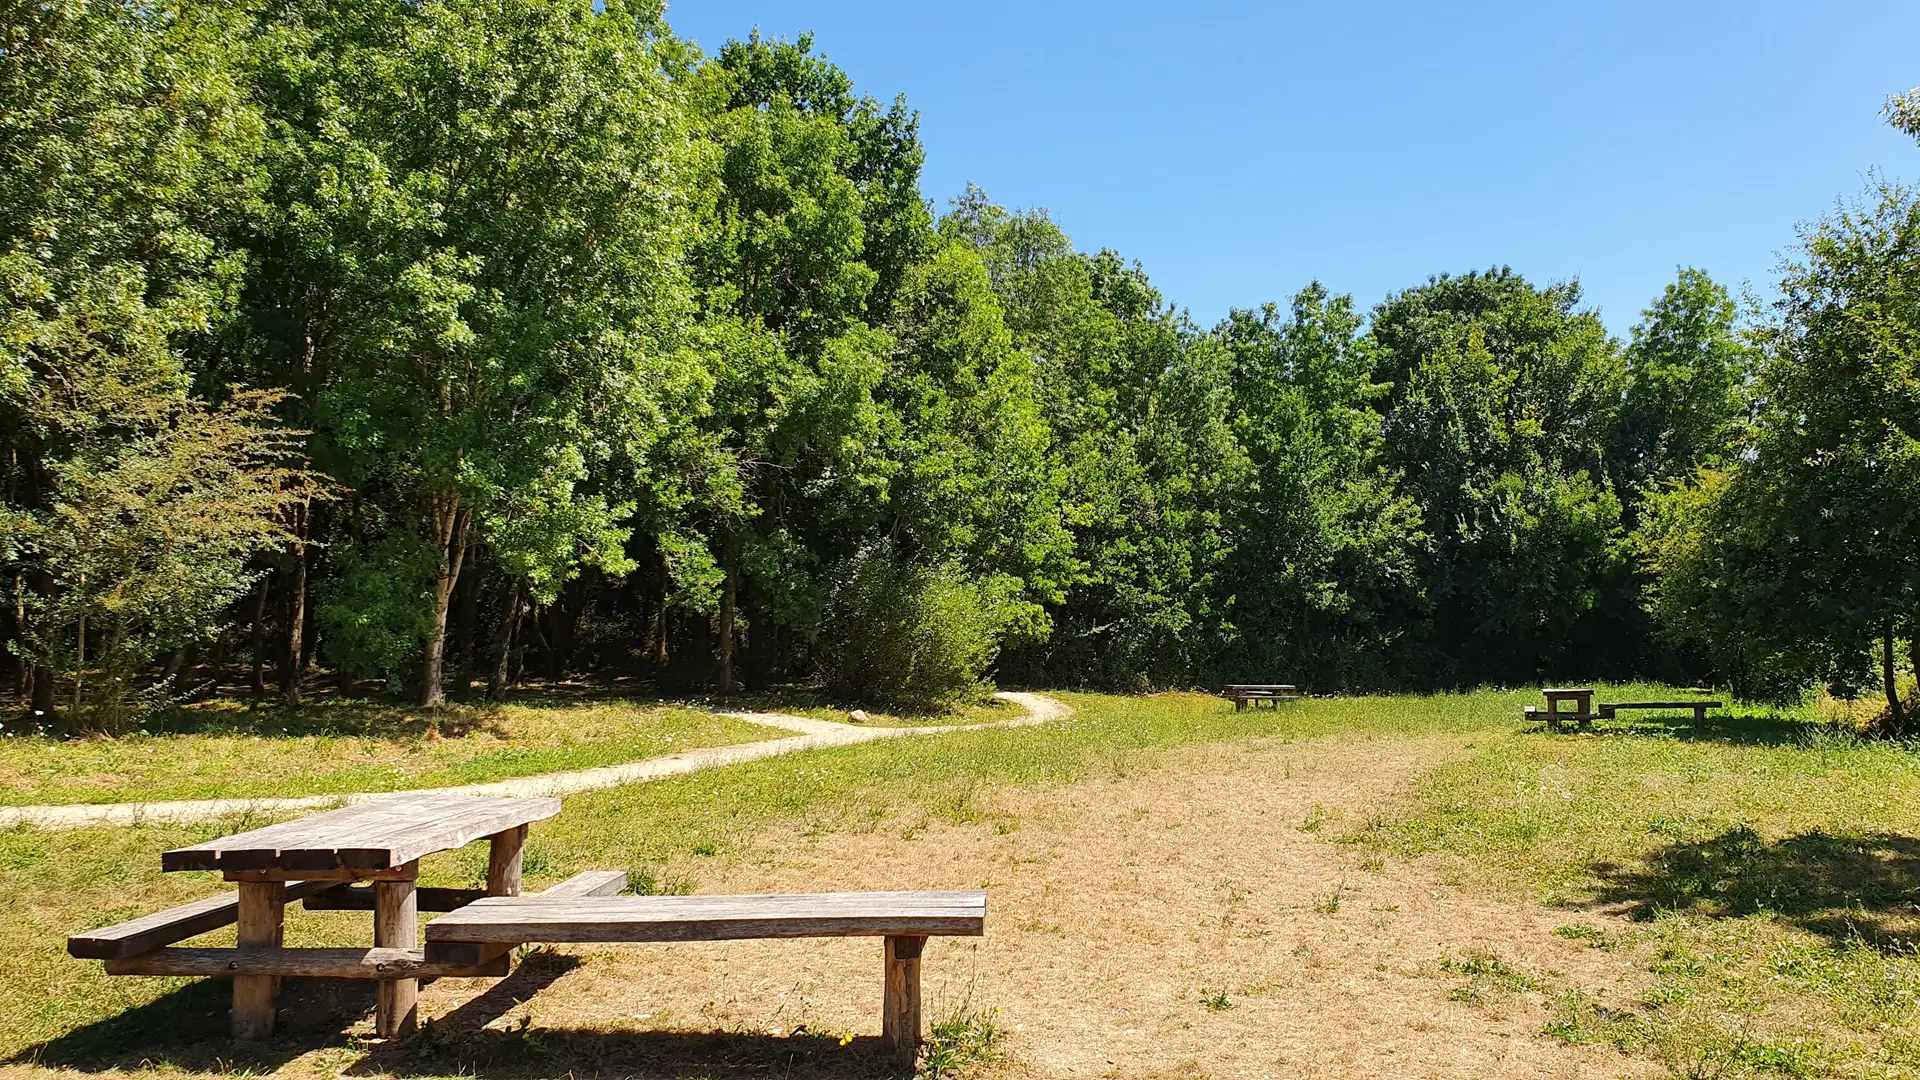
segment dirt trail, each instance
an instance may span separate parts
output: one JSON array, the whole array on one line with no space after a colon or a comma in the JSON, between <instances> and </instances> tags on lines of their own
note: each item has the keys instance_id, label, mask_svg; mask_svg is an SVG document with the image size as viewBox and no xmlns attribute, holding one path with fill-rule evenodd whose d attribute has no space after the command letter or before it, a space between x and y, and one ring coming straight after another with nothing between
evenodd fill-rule
<instances>
[{"instance_id":1,"label":"dirt trail","mask_svg":"<svg viewBox=\"0 0 1920 1080\"><path fill-rule=\"evenodd\" d=\"M451 791L484 796L538 796L561 795L638 783L805 750L887 739L1043 723L1072 714L1071 707L1040 694L1003 692L993 695L1021 706L1028 715L1010 720L967 725L896 727L859 726L777 713L729 712L725 715L762 725L796 732L797 736L734 745L697 749L616 765L447 788L410 789L410 793ZM198 821L249 813L274 814L324 809L395 795L394 791L285 798L229 799L0 807L0 829L25 824L54 829L161 822Z\"/></svg>"},{"instance_id":2,"label":"dirt trail","mask_svg":"<svg viewBox=\"0 0 1920 1080\"><path fill-rule=\"evenodd\" d=\"M1519 898L1468 891L1441 860L1369 862L1360 848L1331 841L1381 810L1426 769L1462 750L1456 739L1219 746L1167 754L1158 765L1060 787L956 795L950 820L890 817L868 832L769 835L757 861L692 864L701 893L883 888L988 888L988 935L931 942L924 967L930 1018L961 999L997 1009L1010 1052L995 1077L1493 1078L1654 1076L1651 1066L1604 1048L1576 1047L1539 1035L1549 1007L1541 993L1463 994L1464 979L1441 969L1440 958L1484 949L1517 969L1580 985L1609 1002L1626 998L1633 978L1627 959L1554 937L1551 930L1574 917ZM727 1031L765 1049L792 1037L868 1033L877 1021L879 945L868 940L808 940L570 950L579 964L492 1022L489 1029L527 1022L576 1046L602 1048L581 1075L748 1075L727 1054L752 1053L741 1043L670 1062L655 1057L698 1032ZM444 1014L475 992L452 983L434 990L429 1007ZM835 1074L831 1042L813 1063L818 1075Z\"/></svg>"}]
</instances>

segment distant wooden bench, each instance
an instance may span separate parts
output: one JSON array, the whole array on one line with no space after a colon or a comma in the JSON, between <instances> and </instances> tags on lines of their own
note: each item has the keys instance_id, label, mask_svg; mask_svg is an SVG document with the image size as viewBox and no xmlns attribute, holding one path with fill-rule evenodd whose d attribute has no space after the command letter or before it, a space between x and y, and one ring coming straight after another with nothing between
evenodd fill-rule
<instances>
[{"instance_id":1,"label":"distant wooden bench","mask_svg":"<svg viewBox=\"0 0 1920 1080\"><path fill-rule=\"evenodd\" d=\"M479 963L523 943L612 943L691 942L770 938L878 936L884 939L883 1043L904 1063L910 1064L918 1047L921 1025L920 960L928 936L981 936L984 932L986 894L977 890L721 896L493 897L476 900L428 924L424 959L429 966L456 969Z\"/></svg>"},{"instance_id":2,"label":"distant wooden bench","mask_svg":"<svg viewBox=\"0 0 1920 1080\"><path fill-rule=\"evenodd\" d=\"M1692 710L1694 727L1704 726L1707 709L1723 708L1723 703L1719 701L1677 701L1675 702L1628 702L1600 704L1597 708L1599 719L1614 719L1617 711L1624 710L1656 710L1667 711Z\"/></svg>"},{"instance_id":3,"label":"distant wooden bench","mask_svg":"<svg viewBox=\"0 0 1920 1080\"><path fill-rule=\"evenodd\" d=\"M1276 709L1280 702L1299 698L1298 687L1290 684L1226 684L1221 691L1221 695L1234 701L1237 712L1263 701Z\"/></svg>"},{"instance_id":4,"label":"distant wooden bench","mask_svg":"<svg viewBox=\"0 0 1920 1080\"><path fill-rule=\"evenodd\" d=\"M1582 728L1589 727L1594 719L1613 720L1619 710L1691 710L1695 727L1704 726L1706 710L1724 707L1721 701L1622 702L1588 706L1592 690L1548 690L1549 704L1545 709L1534 706L1523 706L1523 717L1529 721L1543 721L1549 730L1559 730L1562 722L1577 722ZM1573 712L1557 709L1558 700L1575 699L1579 704ZM1573 695L1585 695L1584 700Z\"/></svg>"}]
</instances>

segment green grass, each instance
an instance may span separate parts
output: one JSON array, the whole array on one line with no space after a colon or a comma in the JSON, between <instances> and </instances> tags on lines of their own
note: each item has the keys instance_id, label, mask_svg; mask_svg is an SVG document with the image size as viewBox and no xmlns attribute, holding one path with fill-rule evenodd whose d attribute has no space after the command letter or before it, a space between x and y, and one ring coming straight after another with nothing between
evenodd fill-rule
<instances>
[{"instance_id":1,"label":"green grass","mask_svg":"<svg viewBox=\"0 0 1920 1080\"><path fill-rule=\"evenodd\" d=\"M859 744L571 797L563 814L537 827L526 854L530 886L593 867L626 868L642 892L698 889L706 860L750 851L774 825L817 833L941 820L995 824L997 786L1063 784L1152 768L1161 750L1207 742L1253 748L1309 739L1391 740L1449 735L1461 752L1425 777L1405 804L1343 837L1318 816L1274 825L1361 845L1369 859L1456 858L1471 887L1519 890L1570 911L1557 937L1630 955L1647 980L1640 1000L1611 1007L1559 975L1517 971L1495 957L1442 957L1470 995L1526 993L1551 1004L1541 1035L1657 1059L1675 1076L1920 1076L1920 1030L1913 1021L1920 976L1909 925L1920 884L1920 764L1907 748L1834 738L1799 714L1744 709L1692 733L1686 717L1645 717L1595 733L1551 735L1521 728L1518 710L1536 691L1317 700L1237 713L1216 698L1181 694L1142 698L1060 693L1079 713L1055 724ZM0 942L13 962L0 975L0 1062L23 1055L84 1070L118 1067L264 1069L326 1041L366 1004L350 997L297 1010L307 1024L262 1047L238 1050L223 1038L223 986L182 980L114 979L60 953L64 935L209 893L220 887L204 874L159 875L158 851L233 831L248 822L0 834ZM311 914L295 919L299 944L363 944L364 918ZM427 861L429 884L475 884L485 875L482 845ZM434 1044L434 1060L407 1068L431 1076L473 1071L472 1046ZM1622 933L1619 923L1581 912L1589 905L1641 915ZM1674 692L1651 688L1603 688L1602 700Z\"/></svg>"},{"instance_id":2,"label":"green grass","mask_svg":"<svg viewBox=\"0 0 1920 1080\"><path fill-rule=\"evenodd\" d=\"M295 710L249 710L231 703L181 711L169 724L119 738L61 739L35 735L0 738L0 805L96 803L154 800L318 795L458 785L621 763L688 749L780 737L784 732L698 709L677 705L615 701L583 701L545 705L455 706L434 715L413 708L357 702L331 702Z\"/></svg>"},{"instance_id":3,"label":"green grass","mask_svg":"<svg viewBox=\"0 0 1920 1080\"><path fill-rule=\"evenodd\" d=\"M1684 722L1595 735L1508 734L1475 742L1466 755L1430 771L1400 813L1377 819L1346 839L1388 856L1454 856L1475 887L1520 889L1546 905L1628 915L1633 929L1621 934L1572 918L1555 936L1626 954L1648 975L1638 1000L1627 1006L1602 1007L1588 990L1562 982L1551 986L1556 1009L1544 1035L1654 1058L1676 1077L1920 1076L1920 758L1911 746L1862 741L1795 716L1758 710L1695 735Z\"/></svg>"}]
</instances>

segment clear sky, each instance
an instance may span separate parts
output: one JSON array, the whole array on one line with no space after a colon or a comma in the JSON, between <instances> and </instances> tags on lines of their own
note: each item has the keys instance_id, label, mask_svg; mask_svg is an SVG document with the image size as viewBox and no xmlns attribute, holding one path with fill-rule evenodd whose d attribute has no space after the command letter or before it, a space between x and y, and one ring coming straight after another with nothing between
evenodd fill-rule
<instances>
[{"instance_id":1,"label":"clear sky","mask_svg":"<svg viewBox=\"0 0 1920 1080\"><path fill-rule=\"evenodd\" d=\"M1436 273L1508 264L1537 282L1578 278L1612 330L1623 334L1681 264L1701 267L1732 287L1747 279L1764 293L1796 226L1862 189L1872 168L1894 179L1920 180L1920 150L1877 117L1885 94L1920 85L1920 3L1855 0L1554 3L1235 3L1224 0L980 0L951 4L905 0L676 0L668 21L710 52L757 27L770 38L814 31L818 48L850 73L860 91L887 101L901 92L920 113L927 158L922 190L941 208L971 180L1006 206L1048 208L1084 251L1110 247L1142 262L1161 291L1209 326L1232 307L1285 299L1313 277L1367 305Z\"/></svg>"}]
</instances>

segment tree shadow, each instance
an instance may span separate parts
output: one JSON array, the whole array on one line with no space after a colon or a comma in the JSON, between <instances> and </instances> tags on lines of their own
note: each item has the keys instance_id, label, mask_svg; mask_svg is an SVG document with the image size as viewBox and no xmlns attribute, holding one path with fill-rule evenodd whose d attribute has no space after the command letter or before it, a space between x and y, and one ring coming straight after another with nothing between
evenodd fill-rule
<instances>
[{"instance_id":1,"label":"tree shadow","mask_svg":"<svg viewBox=\"0 0 1920 1080\"><path fill-rule=\"evenodd\" d=\"M409 1041L380 1047L345 1072L351 1076L463 1076L486 1080L547 1080L552 1077L616 1077L637 1080L760 1080L767 1077L828 1080L833 1077L884 1080L912 1075L889 1060L878 1037L868 1036L847 1040L799 1029L787 1035L723 1032L624 1032L574 1028L485 1029L456 1032L443 1031L437 1022Z\"/></svg>"},{"instance_id":2,"label":"tree shadow","mask_svg":"<svg viewBox=\"0 0 1920 1080\"><path fill-rule=\"evenodd\" d=\"M1744 825L1705 840L1674 843L1653 852L1634 867L1602 862L1592 867L1602 883L1596 898L1600 903L1623 906L1632 917L1644 919L1667 910L1727 918L1769 913L1839 942L1861 940L1882 949L1904 949L1920 943L1920 838L1885 832L1831 833L1817 830L1769 842Z\"/></svg>"},{"instance_id":3,"label":"tree shadow","mask_svg":"<svg viewBox=\"0 0 1920 1080\"><path fill-rule=\"evenodd\" d=\"M1688 742L1707 742L1731 745L1775 746L1803 744L1818 730L1818 726L1807 721L1766 713L1710 713L1703 724L1695 726L1690 713L1677 712L1670 715L1657 713L1630 713L1614 720L1598 720L1589 728L1564 727L1560 734L1580 733L1602 737L1656 737ZM1546 733L1546 725L1541 721L1528 730Z\"/></svg>"},{"instance_id":4,"label":"tree shadow","mask_svg":"<svg viewBox=\"0 0 1920 1080\"><path fill-rule=\"evenodd\" d=\"M154 1070L198 1072L271 1071L318 1047L344 1045L346 1029L368 1016L374 1005L375 984L363 981L290 979L283 981L275 1037L257 1042L234 1042L229 1029L231 982L221 979L204 979L187 984L152 1001L21 1050L0 1065L28 1065L85 1073Z\"/></svg>"},{"instance_id":5,"label":"tree shadow","mask_svg":"<svg viewBox=\"0 0 1920 1080\"><path fill-rule=\"evenodd\" d=\"M210 979L192 982L158 999L20 1051L0 1065L31 1065L83 1074L152 1070L194 1074L265 1073L318 1048L359 1045L368 1052L346 1071L353 1076L465 1076L519 1080L544 1080L552 1076L666 1078L850 1077L879 1079L903 1076L874 1036L843 1041L801 1029L782 1036L723 1032L613 1032L583 1028L489 1026L580 964L574 956L541 951L527 955L512 973L450 1012L430 1020L412 1038L362 1045L347 1032L368 1018L374 1007L374 983L362 981L286 979L274 1038L256 1043L235 1043L228 1032L229 981Z\"/></svg>"}]
</instances>

